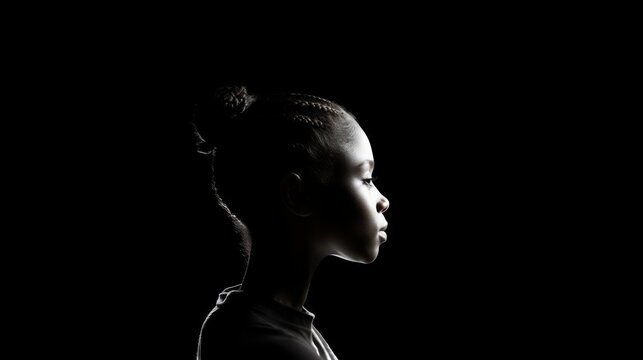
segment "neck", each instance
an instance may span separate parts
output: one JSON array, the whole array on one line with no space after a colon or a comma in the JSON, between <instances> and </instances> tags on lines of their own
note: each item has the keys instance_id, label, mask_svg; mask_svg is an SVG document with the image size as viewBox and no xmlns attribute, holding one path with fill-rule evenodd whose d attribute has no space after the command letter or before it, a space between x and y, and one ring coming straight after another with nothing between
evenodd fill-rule
<instances>
[{"instance_id":1,"label":"neck","mask_svg":"<svg viewBox=\"0 0 643 360\"><path fill-rule=\"evenodd\" d=\"M241 288L245 291L269 297L282 304L298 310L301 310L306 301L312 277L322 258L315 258L311 252L297 249L262 251L258 249L253 249L246 271Z\"/></svg>"}]
</instances>

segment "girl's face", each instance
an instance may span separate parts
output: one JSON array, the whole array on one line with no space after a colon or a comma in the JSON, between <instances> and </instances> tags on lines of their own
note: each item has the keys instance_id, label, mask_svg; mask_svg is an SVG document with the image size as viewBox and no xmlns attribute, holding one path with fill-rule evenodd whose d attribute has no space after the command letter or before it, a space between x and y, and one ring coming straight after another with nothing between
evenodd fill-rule
<instances>
[{"instance_id":1,"label":"girl's face","mask_svg":"<svg viewBox=\"0 0 643 360\"><path fill-rule=\"evenodd\" d=\"M374 159L369 139L359 125L355 124L355 134L351 141L343 146L338 158L334 176L323 199L324 206L323 211L324 227L330 231L327 235L325 243L327 252L350 261L369 263L375 260L379 252L379 246L386 241L387 236L385 232L387 225L384 213L389 207L389 200L381 194L373 182Z\"/></svg>"}]
</instances>

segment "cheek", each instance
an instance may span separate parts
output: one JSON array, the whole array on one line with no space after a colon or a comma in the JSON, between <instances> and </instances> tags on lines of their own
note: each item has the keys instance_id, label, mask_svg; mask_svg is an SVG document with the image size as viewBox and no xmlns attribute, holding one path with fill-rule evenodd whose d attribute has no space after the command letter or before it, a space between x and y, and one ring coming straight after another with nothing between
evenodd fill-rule
<instances>
[{"instance_id":1,"label":"cheek","mask_svg":"<svg viewBox=\"0 0 643 360\"><path fill-rule=\"evenodd\" d=\"M326 210L328 223L329 228L334 230L337 234L346 237L366 236L371 232L376 235L377 233L377 226L374 207L371 200L369 190L365 187L351 186L337 192L337 196L329 197L327 202L328 206Z\"/></svg>"},{"instance_id":2,"label":"cheek","mask_svg":"<svg viewBox=\"0 0 643 360\"><path fill-rule=\"evenodd\" d=\"M356 191L347 192L341 197L334 198L330 203L328 222L324 227L327 232L325 246L329 254L333 254L349 261L364 263L371 263L377 258L379 251L379 243L377 213L370 197L371 193L369 189L365 187Z\"/></svg>"}]
</instances>

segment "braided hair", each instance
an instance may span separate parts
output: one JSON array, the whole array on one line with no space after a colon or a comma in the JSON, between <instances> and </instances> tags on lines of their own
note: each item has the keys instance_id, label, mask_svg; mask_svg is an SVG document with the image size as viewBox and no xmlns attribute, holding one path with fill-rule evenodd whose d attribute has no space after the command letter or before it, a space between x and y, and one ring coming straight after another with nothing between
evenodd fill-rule
<instances>
[{"instance_id":1,"label":"braided hair","mask_svg":"<svg viewBox=\"0 0 643 360\"><path fill-rule=\"evenodd\" d=\"M199 105L195 120L195 132L198 152L213 157L213 188L217 200L244 239L244 250L250 250L250 232L253 236L275 220L270 216L277 216L274 206L279 200L279 183L285 174L293 171L303 174L322 184L327 183L332 175L332 170L339 147L353 135L355 118L337 103L315 96L295 93L264 95L252 95L243 86L230 86L217 89L211 99Z\"/></svg>"}]
</instances>

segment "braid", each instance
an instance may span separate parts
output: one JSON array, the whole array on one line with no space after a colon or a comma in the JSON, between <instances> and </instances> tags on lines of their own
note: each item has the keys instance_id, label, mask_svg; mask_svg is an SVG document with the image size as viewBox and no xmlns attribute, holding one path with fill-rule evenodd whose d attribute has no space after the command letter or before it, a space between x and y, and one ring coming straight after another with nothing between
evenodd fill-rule
<instances>
[{"instance_id":1,"label":"braid","mask_svg":"<svg viewBox=\"0 0 643 360\"><path fill-rule=\"evenodd\" d=\"M327 99L317 96L306 94L296 93L292 93L291 96L293 96L306 99L311 100L328 105L335 108L339 106L338 105L331 101Z\"/></svg>"},{"instance_id":2,"label":"braid","mask_svg":"<svg viewBox=\"0 0 643 360\"><path fill-rule=\"evenodd\" d=\"M304 115L294 114L296 115L287 115L287 118L292 121L302 123L316 127L320 128L324 128L326 125L324 122L318 119L314 119Z\"/></svg>"},{"instance_id":3,"label":"braid","mask_svg":"<svg viewBox=\"0 0 643 360\"><path fill-rule=\"evenodd\" d=\"M292 103L301 107L310 107L327 112L337 114L339 115L343 113L343 111L333 106L331 106L317 102L302 100L293 100L293 102Z\"/></svg>"}]
</instances>

